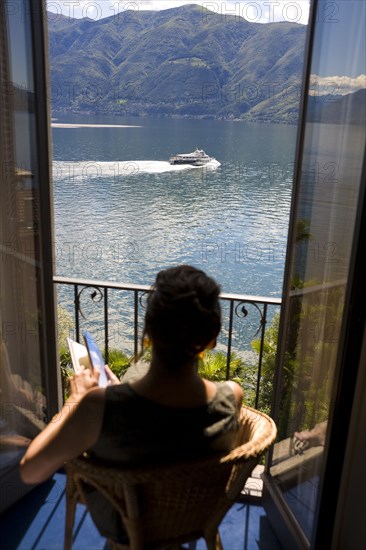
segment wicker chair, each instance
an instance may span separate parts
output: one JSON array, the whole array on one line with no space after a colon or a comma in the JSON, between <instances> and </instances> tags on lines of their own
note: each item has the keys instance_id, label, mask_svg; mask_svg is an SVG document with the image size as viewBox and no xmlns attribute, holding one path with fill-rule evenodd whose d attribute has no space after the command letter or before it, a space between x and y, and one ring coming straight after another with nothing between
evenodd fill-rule
<instances>
[{"instance_id":1,"label":"wicker chair","mask_svg":"<svg viewBox=\"0 0 366 550\"><path fill-rule=\"evenodd\" d=\"M242 407L237 447L229 453L183 463L145 468L121 468L98 465L82 458L75 459L67 463L65 550L71 549L75 510L77 502L86 504L85 491L85 483L94 487L115 506L129 538L129 545L111 542L112 548L138 550L169 548L180 548L180 544L196 540L201 537L205 539L208 550L222 549L218 528L219 524L243 488L245 482L263 454L276 439L276 427L272 419L260 412L248 407Z\"/></svg>"}]
</instances>

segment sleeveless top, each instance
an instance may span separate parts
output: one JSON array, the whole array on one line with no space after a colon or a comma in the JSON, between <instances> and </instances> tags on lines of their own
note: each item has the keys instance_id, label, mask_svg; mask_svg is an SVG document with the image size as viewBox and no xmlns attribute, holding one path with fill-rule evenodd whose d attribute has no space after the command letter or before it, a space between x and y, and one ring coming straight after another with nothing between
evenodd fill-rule
<instances>
[{"instance_id":1,"label":"sleeveless top","mask_svg":"<svg viewBox=\"0 0 366 550\"><path fill-rule=\"evenodd\" d=\"M135 465L174 461L201 456L216 451L229 451L235 445L235 437L238 425L236 400L230 385L225 382L220 382L216 384L217 392L207 404L191 408L179 408L162 405L137 394L128 382L106 387L104 415L100 434L97 441L90 450L91 456L112 464Z\"/></svg>"},{"instance_id":2,"label":"sleeveless top","mask_svg":"<svg viewBox=\"0 0 366 550\"><path fill-rule=\"evenodd\" d=\"M236 400L230 385L225 382L216 383L217 389L215 396L206 404L192 408L178 408L162 405L137 394L128 382L106 387L105 407L101 431L97 441L89 451L90 457L114 465L118 464L128 466L157 463L165 463L208 455L216 451L228 452L235 446L236 434L238 427ZM128 538L119 516L112 503L108 500L91 485L84 483L84 493L92 518L99 531L103 536L120 543L128 543Z\"/></svg>"}]
</instances>

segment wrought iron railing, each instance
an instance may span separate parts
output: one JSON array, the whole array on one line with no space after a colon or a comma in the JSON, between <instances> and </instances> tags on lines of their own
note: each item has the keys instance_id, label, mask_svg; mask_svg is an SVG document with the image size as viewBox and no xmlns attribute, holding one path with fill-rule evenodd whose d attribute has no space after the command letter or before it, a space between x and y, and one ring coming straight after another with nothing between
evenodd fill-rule
<instances>
[{"instance_id":1,"label":"wrought iron railing","mask_svg":"<svg viewBox=\"0 0 366 550\"><path fill-rule=\"evenodd\" d=\"M130 346L133 356L137 356L143 328L143 311L145 306L144 301L151 287L144 285L114 283L103 281L61 277L54 277L54 282L57 286L59 301L67 310L73 309L75 328L75 339L80 342L81 323L93 323L102 328L105 358L108 363L111 339L115 339L110 330L111 322L110 317L112 307L115 315L124 318L126 330L122 337L124 346ZM230 359L233 352L239 353L250 346L250 340L257 339L261 342L257 360L258 364L254 407L258 405L259 390L261 378L265 333L268 321L272 319L274 312L279 310L281 303L281 298L222 293L220 296L223 315L223 327L217 348L225 351L226 355L226 380L230 375ZM92 304L99 304L97 312L89 310ZM126 312L126 293L131 299ZM242 330L242 323L245 319L247 323L247 330ZM71 289L72 297L67 293L66 289ZM113 291L113 300L110 299Z\"/></svg>"}]
</instances>

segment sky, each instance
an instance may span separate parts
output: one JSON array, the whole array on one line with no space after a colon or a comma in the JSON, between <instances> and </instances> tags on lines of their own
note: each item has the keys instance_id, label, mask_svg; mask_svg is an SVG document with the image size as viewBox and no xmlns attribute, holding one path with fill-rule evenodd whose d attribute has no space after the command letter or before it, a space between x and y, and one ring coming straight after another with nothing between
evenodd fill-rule
<instances>
[{"instance_id":1,"label":"sky","mask_svg":"<svg viewBox=\"0 0 366 550\"><path fill-rule=\"evenodd\" d=\"M224 15L232 15L239 16L253 23L264 23L282 21L294 22L307 25L309 14L309 0L247 0L243 1L229 0L225 1L217 0L212 1L196 0L185 1L181 0L137 0L133 1L119 0L47 0L48 9L55 13L77 18L86 17L96 20L116 14L122 11L132 10L136 11L149 10L161 10L189 4L198 4L214 12Z\"/></svg>"}]
</instances>

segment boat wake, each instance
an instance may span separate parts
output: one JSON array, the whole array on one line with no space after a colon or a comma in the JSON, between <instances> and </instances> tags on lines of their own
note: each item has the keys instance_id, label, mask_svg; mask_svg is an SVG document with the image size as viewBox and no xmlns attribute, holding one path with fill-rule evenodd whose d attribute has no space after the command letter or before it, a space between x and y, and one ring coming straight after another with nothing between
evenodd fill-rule
<instances>
[{"instance_id":1,"label":"boat wake","mask_svg":"<svg viewBox=\"0 0 366 550\"><path fill-rule=\"evenodd\" d=\"M53 161L53 178L56 180L94 178L114 178L131 176L143 173L155 174L169 172L180 172L190 170L215 170L222 165L215 159L213 159L203 166L181 165L172 165L168 162L164 161L138 160L134 161L105 162L89 161L74 162L70 161Z\"/></svg>"}]
</instances>

